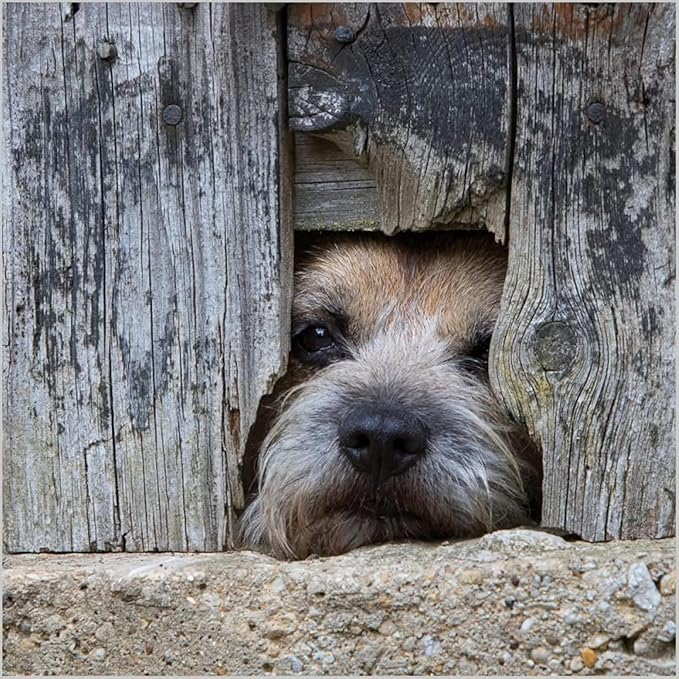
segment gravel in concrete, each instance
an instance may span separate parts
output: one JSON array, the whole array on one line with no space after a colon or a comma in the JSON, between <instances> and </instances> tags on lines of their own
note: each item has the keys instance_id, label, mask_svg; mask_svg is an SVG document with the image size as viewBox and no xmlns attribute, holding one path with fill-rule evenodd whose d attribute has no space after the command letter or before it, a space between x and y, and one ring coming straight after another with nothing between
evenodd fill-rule
<instances>
[{"instance_id":1,"label":"gravel in concrete","mask_svg":"<svg viewBox=\"0 0 679 679\"><path fill-rule=\"evenodd\" d=\"M675 543L674 539L596 544L569 542L544 532L518 529L497 532L476 540L429 544L394 544L361 549L347 555L289 563L251 552L192 555L167 554L17 555L4 558L4 672L11 674L151 674L155 675L238 674L491 674L556 674L675 675Z\"/></svg>"}]
</instances>

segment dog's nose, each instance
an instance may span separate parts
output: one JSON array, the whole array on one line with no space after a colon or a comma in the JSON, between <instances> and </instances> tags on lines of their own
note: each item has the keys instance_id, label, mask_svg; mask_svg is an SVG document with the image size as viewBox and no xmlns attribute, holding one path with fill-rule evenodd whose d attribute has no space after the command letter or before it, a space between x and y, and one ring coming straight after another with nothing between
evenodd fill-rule
<instances>
[{"instance_id":1,"label":"dog's nose","mask_svg":"<svg viewBox=\"0 0 679 679\"><path fill-rule=\"evenodd\" d=\"M408 414L392 410L378 409L352 410L340 423L338 430L339 443L342 451L356 470L370 476L378 485L388 478L402 473L412 466L425 451L427 444L427 435L424 426Z\"/></svg>"}]
</instances>

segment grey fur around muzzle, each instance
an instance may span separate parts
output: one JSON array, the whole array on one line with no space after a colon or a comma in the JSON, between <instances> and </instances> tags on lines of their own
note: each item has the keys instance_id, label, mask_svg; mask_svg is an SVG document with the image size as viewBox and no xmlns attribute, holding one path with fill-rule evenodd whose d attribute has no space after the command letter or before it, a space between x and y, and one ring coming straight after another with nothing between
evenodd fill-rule
<instances>
[{"instance_id":1,"label":"grey fur around muzzle","mask_svg":"<svg viewBox=\"0 0 679 679\"><path fill-rule=\"evenodd\" d=\"M431 324L421 323L417 329L399 333L385 332L354 352L355 357L328 366L307 382L290 390L282 400L279 414L262 446L258 468L259 494L240 519L241 540L245 546L269 549L279 558L303 558L311 554L338 554L362 545L390 540L466 537L521 523L528 517L520 458L514 453L522 438L521 431L505 414L482 376L471 373L450 355L446 343L436 337ZM426 434L426 445L405 470L382 480L358 470L340 441L339 428L349 413L386 409L417 423Z\"/></svg>"}]
</instances>

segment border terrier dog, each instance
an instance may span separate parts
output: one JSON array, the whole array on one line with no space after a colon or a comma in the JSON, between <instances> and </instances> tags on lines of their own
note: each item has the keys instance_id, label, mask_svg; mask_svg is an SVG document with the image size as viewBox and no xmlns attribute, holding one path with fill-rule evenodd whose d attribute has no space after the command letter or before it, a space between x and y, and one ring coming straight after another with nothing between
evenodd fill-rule
<instances>
[{"instance_id":1,"label":"border terrier dog","mask_svg":"<svg viewBox=\"0 0 679 679\"><path fill-rule=\"evenodd\" d=\"M490 389L487 368L490 340L498 312L506 267L506 251L485 233L448 232L390 237L369 234L329 236L305 247L296 262L290 367L278 389L273 422L261 446L257 471L258 493L241 518L241 540L245 546L266 548L279 558L301 559L311 555L335 555L363 545L394 540L474 537L495 529L530 523L539 505L540 460L524 429L510 419Z\"/></svg>"}]
</instances>

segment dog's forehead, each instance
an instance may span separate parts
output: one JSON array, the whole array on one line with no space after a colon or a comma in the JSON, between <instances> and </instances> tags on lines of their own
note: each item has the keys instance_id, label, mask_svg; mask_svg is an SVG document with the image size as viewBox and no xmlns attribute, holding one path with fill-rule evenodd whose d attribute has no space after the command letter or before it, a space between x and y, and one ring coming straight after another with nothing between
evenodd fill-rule
<instances>
[{"instance_id":1,"label":"dog's forehead","mask_svg":"<svg viewBox=\"0 0 679 679\"><path fill-rule=\"evenodd\" d=\"M294 316L310 319L324 313L340 316L362 337L372 334L387 318L402 318L410 315L436 318L440 333L452 339L465 337L492 329L497 314L506 267L506 252L490 239L480 235L451 235L446 236L418 237L340 236L316 245L299 261L295 282Z\"/></svg>"}]
</instances>

